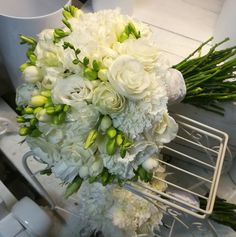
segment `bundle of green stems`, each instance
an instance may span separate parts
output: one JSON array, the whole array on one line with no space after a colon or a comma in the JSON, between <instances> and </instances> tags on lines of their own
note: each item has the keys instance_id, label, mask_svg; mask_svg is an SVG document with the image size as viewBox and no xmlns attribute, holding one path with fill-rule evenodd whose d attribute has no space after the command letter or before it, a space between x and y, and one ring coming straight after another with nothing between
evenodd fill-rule
<instances>
[{"instance_id":1,"label":"bundle of green stems","mask_svg":"<svg viewBox=\"0 0 236 237\"><path fill-rule=\"evenodd\" d=\"M231 47L223 49L217 50L218 47L230 39L228 38L224 39L223 41L212 46L207 54L201 57L201 52L204 47L209 47L213 38L213 37L208 40L200 45L197 49L186 58L182 61L173 67L180 71L182 73L185 80L187 91L186 97L183 101L184 103L188 103L207 110L223 115L225 110L220 106L219 107L219 102L233 101L236 100L236 80L234 80L236 76L236 46ZM196 57L197 53L199 55Z\"/></svg>"},{"instance_id":2,"label":"bundle of green stems","mask_svg":"<svg viewBox=\"0 0 236 237\"><path fill-rule=\"evenodd\" d=\"M218 197L217 196L215 203L214 209L212 214L211 214L209 218L217 222L218 223L228 226L232 228L236 231L236 205L231 203L227 203L225 200ZM206 200L204 199L200 199L200 204L201 208L205 208L206 206Z\"/></svg>"}]
</instances>

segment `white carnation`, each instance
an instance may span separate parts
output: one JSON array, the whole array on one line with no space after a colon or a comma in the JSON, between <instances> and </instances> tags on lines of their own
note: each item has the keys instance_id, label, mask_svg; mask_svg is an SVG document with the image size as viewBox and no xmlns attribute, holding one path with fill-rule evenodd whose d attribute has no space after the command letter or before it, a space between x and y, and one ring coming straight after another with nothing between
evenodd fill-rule
<instances>
[{"instance_id":1,"label":"white carnation","mask_svg":"<svg viewBox=\"0 0 236 237\"><path fill-rule=\"evenodd\" d=\"M159 53L160 55L159 50L156 46L151 44L149 40L141 38L137 39L129 39L125 41L122 43L116 43L113 47L113 49L117 51L120 54L125 54L129 55L133 57L143 64L145 70L150 71L155 69L158 65Z\"/></svg>"}]
</instances>

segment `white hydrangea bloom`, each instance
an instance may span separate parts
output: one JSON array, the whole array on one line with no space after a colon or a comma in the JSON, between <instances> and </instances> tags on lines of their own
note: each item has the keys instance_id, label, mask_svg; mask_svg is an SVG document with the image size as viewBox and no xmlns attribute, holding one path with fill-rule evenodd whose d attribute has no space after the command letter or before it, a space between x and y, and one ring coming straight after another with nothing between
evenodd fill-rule
<instances>
[{"instance_id":1,"label":"white hydrangea bloom","mask_svg":"<svg viewBox=\"0 0 236 237\"><path fill-rule=\"evenodd\" d=\"M158 205L164 209L160 209L147 201L116 185L110 185L105 187L98 183L95 183L91 185L84 183L80 189L78 196L78 199L81 204L79 213L81 226L81 233L84 233L86 237L95 230L101 230L104 236L122 237L126 236L135 237L139 234L153 235L153 229L162 224L161 219L162 221L163 214L165 207L160 204Z\"/></svg>"},{"instance_id":2,"label":"white hydrangea bloom","mask_svg":"<svg viewBox=\"0 0 236 237\"><path fill-rule=\"evenodd\" d=\"M113 174L117 175L122 178L125 179L130 179L135 176L134 172L138 167L141 164L147 159L154 154L158 152L158 149L155 143L143 141L141 141L133 145L131 149L127 152L125 157L121 158L119 153L117 153L112 156L110 156L106 154L101 154L101 156L103 160L104 166Z\"/></svg>"}]
</instances>

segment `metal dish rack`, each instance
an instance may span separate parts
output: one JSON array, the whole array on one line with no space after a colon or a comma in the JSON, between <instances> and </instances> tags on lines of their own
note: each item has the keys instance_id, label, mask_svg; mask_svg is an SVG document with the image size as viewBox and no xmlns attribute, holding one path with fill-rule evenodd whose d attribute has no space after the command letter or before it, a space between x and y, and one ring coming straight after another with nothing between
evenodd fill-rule
<instances>
[{"instance_id":1,"label":"metal dish rack","mask_svg":"<svg viewBox=\"0 0 236 237\"><path fill-rule=\"evenodd\" d=\"M227 150L228 134L178 114L172 114L179 126L179 131L177 136L173 141L162 148L163 159L158 161L166 168L166 172L169 174L165 180L154 176L158 182L163 182L168 186L167 190L163 192L152 188L148 184L141 182L132 183L128 182L123 186L128 190L155 204L161 203L167 206L167 211L174 220L171 229L174 227L176 219L180 222L187 228L189 227L177 217L180 215L191 216L200 220L205 218L212 213L216 196L218 185L222 170L224 158ZM35 176L39 172L33 173L28 165L27 161L32 156L32 152L27 152L23 158L23 165L26 171L31 177L40 190L40 192L49 203L52 209L66 212L76 217L76 213L71 212L71 211L57 205ZM183 197L187 195L198 202L200 198L206 200L207 204L205 208L187 202ZM172 237L172 231L167 236ZM215 236L217 236L217 232L213 230ZM36 157L33 158L40 162L40 160ZM175 195L179 192L182 195Z\"/></svg>"}]
</instances>

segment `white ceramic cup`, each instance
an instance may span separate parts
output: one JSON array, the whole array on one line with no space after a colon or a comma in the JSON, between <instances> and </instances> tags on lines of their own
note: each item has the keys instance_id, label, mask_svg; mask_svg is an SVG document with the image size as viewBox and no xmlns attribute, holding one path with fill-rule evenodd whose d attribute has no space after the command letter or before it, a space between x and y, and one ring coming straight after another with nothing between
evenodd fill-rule
<instances>
[{"instance_id":1,"label":"white ceramic cup","mask_svg":"<svg viewBox=\"0 0 236 237\"><path fill-rule=\"evenodd\" d=\"M225 0L223 6L216 23L213 36L214 36L215 43L221 41L227 37L230 37L230 41L227 42L220 47L223 47L224 48L236 45L236 26L235 28L236 16L235 12L236 6L236 1L234 0Z\"/></svg>"},{"instance_id":2,"label":"white ceramic cup","mask_svg":"<svg viewBox=\"0 0 236 237\"><path fill-rule=\"evenodd\" d=\"M131 15L133 14L133 10L134 0L92 0L92 7L94 11L97 11L107 9L111 9L120 8L122 13L125 14Z\"/></svg>"},{"instance_id":3,"label":"white ceramic cup","mask_svg":"<svg viewBox=\"0 0 236 237\"><path fill-rule=\"evenodd\" d=\"M47 236L48 233L52 225L51 219L48 216L38 205L29 198L25 197L22 199L13 206L12 211L13 216L23 225L27 232L33 236L38 237L42 237Z\"/></svg>"},{"instance_id":4,"label":"white ceramic cup","mask_svg":"<svg viewBox=\"0 0 236 237\"><path fill-rule=\"evenodd\" d=\"M51 28L60 27L62 24L61 20L62 18L62 10L64 5L70 4L71 0L19 0L21 1L13 0L0 0L0 30L1 34L0 41L0 53L11 80L12 83L15 88L22 83L21 79L21 73L19 70L19 66L25 62L26 58L25 54L27 47L20 45L19 34L27 35L31 36L35 36L45 28Z\"/></svg>"}]
</instances>

